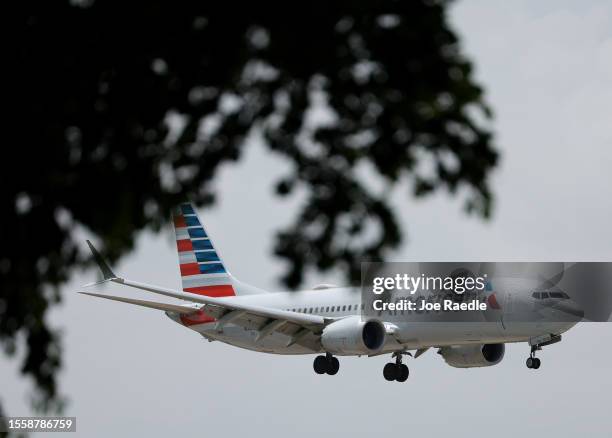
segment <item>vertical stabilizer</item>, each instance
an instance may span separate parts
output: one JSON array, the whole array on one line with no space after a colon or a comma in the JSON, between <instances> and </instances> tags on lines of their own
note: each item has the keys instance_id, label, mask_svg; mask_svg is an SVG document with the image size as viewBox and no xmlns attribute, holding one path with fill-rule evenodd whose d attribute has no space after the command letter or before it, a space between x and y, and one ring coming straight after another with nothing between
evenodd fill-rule
<instances>
[{"instance_id":1,"label":"vertical stabilizer","mask_svg":"<svg viewBox=\"0 0 612 438\"><path fill-rule=\"evenodd\" d=\"M237 295L234 281L231 275L227 270L225 266L200 220L193 205L189 203L183 203L173 213L173 220L175 229L183 291L202 295L216 297L233 296Z\"/></svg>"}]
</instances>

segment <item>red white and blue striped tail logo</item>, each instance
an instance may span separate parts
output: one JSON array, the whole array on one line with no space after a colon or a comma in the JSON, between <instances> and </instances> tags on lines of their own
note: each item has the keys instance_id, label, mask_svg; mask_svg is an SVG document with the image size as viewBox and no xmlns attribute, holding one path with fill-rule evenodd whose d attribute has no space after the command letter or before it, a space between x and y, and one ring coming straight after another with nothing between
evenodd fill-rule
<instances>
[{"instance_id":1,"label":"red white and blue striped tail logo","mask_svg":"<svg viewBox=\"0 0 612 438\"><path fill-rule=\"evenodd\" d=\"M213 297L236 296L231 275L227 271L211 240L200 221L192 204L186 203L181 205L172 213L176 236L183 291Z\"/></svg>"}]
</instances>

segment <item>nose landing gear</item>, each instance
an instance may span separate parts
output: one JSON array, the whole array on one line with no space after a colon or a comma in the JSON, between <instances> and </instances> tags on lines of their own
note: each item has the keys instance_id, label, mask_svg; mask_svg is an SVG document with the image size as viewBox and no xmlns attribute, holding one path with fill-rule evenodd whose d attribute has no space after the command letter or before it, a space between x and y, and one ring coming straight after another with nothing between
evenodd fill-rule
<instances>
[{"instance_id":1,"label":"nose landing gear","mask_svg":"<svg viewBox=\"0 0 612 438\"><path fill-rule=\"evenodd\" d=\"M531 347L531 352L529 358L527 358L526 363L527 368L532 369L536 369L540 368L541 363L540 359L535 357L536 351L542 350L542 347L554 344L560 342L562 339L561 335L557 334L547 334L528 339Z\"/></svg>"},{"instance_id":2,"label":"nose landing gear","mask_svg":"<svg viewBox=\"0 0 612 438\"><path fill-rule=\"evenodd\" d=\"M396 352L391 356L396 358L395 363L391 362L386 364L383 370L383 375L386 380L389 381L405 382L409 376L409 371L408 366L402 363L402 354L410 355L410 353L402 352Z\"/></svg>"},{"instance_id":3,"label":"nose landing gear","mask_svg":"<svg viewBox=\"0 0 612 438\"><path fill-rule=\"evenodd\" d=\"M315 358L313 364L314 371L318 374L322 374L335 375L339 370L339 360L328 352L325 356L321 355Z\"/></svg>"},{"instance_id":4,"label":"nose landing gear","mask_svg":"<svg viewBox=\"0 0 612 438\"><path fill-rule=\"evenodd\" d=\"M541 347L535 345L531 347L531 352L529 358L527 358L526 363L527 368L532 369L539 369L541 364L541 363L540 359L535 357L535 355L536 351L541 349Z\"/></svg>"}]
</instances>

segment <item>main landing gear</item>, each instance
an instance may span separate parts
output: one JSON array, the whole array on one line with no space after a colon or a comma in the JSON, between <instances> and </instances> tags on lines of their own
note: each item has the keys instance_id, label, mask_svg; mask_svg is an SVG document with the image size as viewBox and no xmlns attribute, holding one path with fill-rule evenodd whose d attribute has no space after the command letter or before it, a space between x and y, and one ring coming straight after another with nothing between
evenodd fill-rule
<instances>
[{"instance_id":1,"label":"main landing gear","mask_svg":"<svg viewBox=\"0 0 612 438\"><path fill-rule=\"evenodd\" d=\"M391 356L396 358L395 363L391 362L386 364L383 369L383 375L386 380L389 381L405 382L409 376L409 371L408 366L402 363L402 354L410 354L403 352L396 352Z\"/></svg>"},{"instance_id":2,"label":"main landing gear","mask_svg":"<svg viewBox=\"0 0 612 438\"><path fill-rule=\"evenodd\" d=\"M541 347L537 345L533 345L531 348L531 352L529 358L527 358L526 363L527 368L532 369L539 369L541 364L541 363L540 359L535 357L535 355L536 351L541 349Z\"/></svg>"},{"instance_id":3,"label":"main landing gear","mask_svg":"<svg viewBox=\"0 0 612 438\"><path fill-rule=\"evenodd\" d=\"M318 374L322 374L335 375L339 370L339 362L337 358L328 353L327 352L325 356L321 355L316 357L313 364L314 371Z\"/></svg>"}]
</instances>

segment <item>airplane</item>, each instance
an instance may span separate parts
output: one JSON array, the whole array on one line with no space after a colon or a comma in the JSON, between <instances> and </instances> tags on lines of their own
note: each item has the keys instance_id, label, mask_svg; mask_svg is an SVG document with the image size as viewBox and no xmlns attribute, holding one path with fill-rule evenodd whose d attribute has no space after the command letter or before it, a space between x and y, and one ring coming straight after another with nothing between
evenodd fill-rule
<instances>
[{"instance_id":1,"label":"airplane","mask_svg":"<svg viewBox=\"0 0 612 438\"><path fill-rule=\"evenodd\" d=\"M391 354L391 361L384 366L383 375L386 381L405 382L409 375L409 368L403 361L404 356L419 357L431 348L437 348L439 353L450 366L461 368L484 367L498 364L504 357L506 343L527 342L531 350L525 365L531 369L540 369L541 361L535 355L542 347L561 341L561 334L572 328L584 315L564 292L533 289L532 284L523 287L534 292L520 298L508 286L488 291L487 301L492 304L492 313L461 322L445 321L446 313L414 313L401 320L383 312L365 318L359 288L341 287L325 284L301 291L269 292L239 281L228 270L198 216L193 204L183 203L173 212L173 216L182 286L180 291L132 281L116 275L91 242L87 243L103 275L103 280L86 286L107 283L115 283L183 301L172 304L90 292L79 293L163 311L175 322L195 331L210 341L218 341L241 348L272 354L316 355L312 366L317 374L336 375L339 370L338 356L375 356ZM511 317L522 305L539 316L537 321ZM562 318L547 316L543 310L551 309L555 316L561 311L566 317Z\"/></svg>"}]
</instances>

